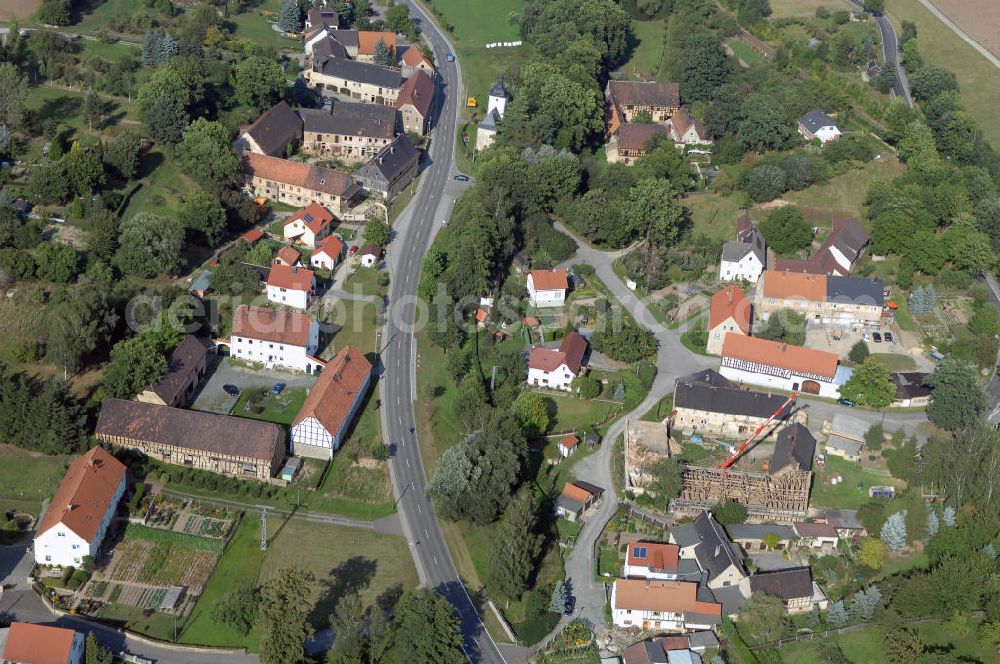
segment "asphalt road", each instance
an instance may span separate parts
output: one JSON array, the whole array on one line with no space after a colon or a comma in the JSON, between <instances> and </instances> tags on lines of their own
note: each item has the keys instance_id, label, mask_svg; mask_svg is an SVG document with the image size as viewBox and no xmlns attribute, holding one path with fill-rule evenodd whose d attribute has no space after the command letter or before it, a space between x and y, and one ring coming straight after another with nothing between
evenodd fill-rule
<instances>
[{"instance_id":1,"label":"asphalt road","mask_svg":"<svg viewBox=\"0 0 1000 664\"><path fill-rule=\"evenodd\" d=\"M903 98L912 108L913 102L909 89L906 73L901 61L896 32L891 22L886 14L882 14L873 16L880 30L882 39L884 61L894 61L897 71L897 78L893 88L894 95ZM854 4L863 9L864 5L861 0L851 0Z\"/></svg>"},{"instance_id":2,"label":"asphalt road","mask_svg":"<svg viewBox=\"0 0 1000 664\"><path fill-rule=\"evenodd\" d=\"M416 291L423 257L444 220L449 216L455 200L468 185L454 181L454 149L462 87L459 62L447 62L446 54L454 50L439 29L419 5L407 2L436 56L439 78L436 120L429 152L431 163L425 170L415 197L395 224L396 235L389 246L386 261L392 276L389 295L389 307L380 342L383 374L380 384L382 404L380 411L383 434L393 450L389 465L398 510L422 584L436 589L453 603L461 620L466 654L472 662L501 663L506 661L489 635L461 581L426 493L426 480L415 429L414 401L416 397L414 321L417 321Z\"/></svg>"},{"instance_id":3,"label":"asphalt road","mask_svg":"<svg viewBox=\"0 0 1000 664\"><path fill-rule=\"evenodd\" d=\"M995 371L988 384L986 389L989 400L989 410L988 418L991 423L996 424L1000 424L1000 372ZM993 299L996 304L1000 307L1000 287L992 274L988 274L983 278L989 288ZM1000 356L996 365L1000 368Z\"/></svg>"}]
</instances>

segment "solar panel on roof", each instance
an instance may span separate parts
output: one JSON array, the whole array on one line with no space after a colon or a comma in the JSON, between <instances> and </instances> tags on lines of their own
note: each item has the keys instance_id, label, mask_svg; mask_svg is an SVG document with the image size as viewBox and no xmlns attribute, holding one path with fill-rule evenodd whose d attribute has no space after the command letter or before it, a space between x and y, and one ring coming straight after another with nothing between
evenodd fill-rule
<instances>
[{"instance_id":1,"label":"solar panel on roof","mask_svg":"<svg viewBox=\"0 0 1000 664\"><path fill-rule=\"evenodd\" d=\"M304 216L304 220L308 223L311 223L313 219L311 215L311 214L306 213Z\"/></svg>"},{"instance_id":2,"label":"solar panel on roof","mask_svg":"<svg viewBox=\"0 0 1000 664\"><path fill-rule=\"evenodd\" d=\"M633 556L640 558L645 558L647 555L647 547L635 546L633 552Z\"/></svg>"}]
</instances>

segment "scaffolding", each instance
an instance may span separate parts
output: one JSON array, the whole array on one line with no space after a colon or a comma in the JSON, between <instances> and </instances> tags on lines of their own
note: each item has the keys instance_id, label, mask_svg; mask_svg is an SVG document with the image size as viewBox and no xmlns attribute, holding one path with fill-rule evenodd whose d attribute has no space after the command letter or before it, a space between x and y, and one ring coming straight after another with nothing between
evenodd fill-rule
<instances>
[{"instance_id":1,"label":"scaffolding","mask_svg":"<svg viewBox=\"0 0 1000 664\"><path fill-rule=\"evenodd\" d=\"M684 464L682 468L682 490L679 496L672 504L673 510L694 510L707 509L729 499L735 500L746 507L748 515L761 518L776 518L797 519L806 517L812 472L787 468L773 475L769 473Z\"/></svg>"}]
</instances>

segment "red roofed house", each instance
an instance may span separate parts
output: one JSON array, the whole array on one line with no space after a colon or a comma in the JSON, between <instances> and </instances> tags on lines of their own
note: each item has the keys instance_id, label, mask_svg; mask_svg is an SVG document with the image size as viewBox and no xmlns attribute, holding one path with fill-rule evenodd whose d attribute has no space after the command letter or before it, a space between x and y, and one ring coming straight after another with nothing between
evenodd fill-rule
<instances>
[{"instance_id":1,"label":"red roofed house","mask_svg":"<svg viewBox=\"0 0 1000 664\"><path fill-rule=\"evenodd\" d=\"M396 103L396 107L400 114L403 132L414 132L422 136L428 131L432 105L434 97L435 87L433 81L430 76L422 71L417 71L406 80L399 93Z\"/></svg>"},{"instance_id":2,"label":"red roofed house","mask_svg":"<svg viewBox=\"0 0 1000 664\"><path fill-rule=\"evenodd\" d=\"M299 312L244 304L239 306L234 313L230 345L232 356L247 361L262 364L268 368L279 366L311 373L325 365L323 361L315 357L319 340L319 330L317 322L305 314Z\"/></svg>"},{"instance_id":3,"label":"red roofed house","mask_svg":"<svg viewBox=\"0 0 1000 664\"><path fill-rule=\"evenodd\" d=\"M659 134L667 134L667 129L664 125L647 123L626 123L621 125L616 134L608 140L606 153L608 163L623 163L630 166L639 158L647 154L647 146L652 138Z\"/></svg>"},{"instance_id":4,"label":"red roofed house","mask_svg":"<svg viewBox=\"0 0 1000 664\"><path fill-rule=\"evenodd\" d=\"M330 459L343 441L351 424L362 405L367 392L373 367L362 352L355 347L347 346L328 362L325 369L311 389L291 428L293 455L313 458Z\"/></svg>"},{"instance_id":5,"label":"red roofed house","mask_svg":"<svg viewBox=\"0 0 1000 664\"><path fill-rule=\"evenodd\" d=\"M281 265L290 267L300 265L301 253L293 247L286 245L279 249L276 253L272 263L274 265Z\"/></svg>"},{"instance_id":6,"label":"red roofed house","mask_svg":"<svg viewBox=\"0 0 1000 664\"><path fill-rule=\"evenodd\" d=\"M640 542L629 543L623 574L626 578L638 578L654 580L677 580L679 565L679 546L675 544L656 542Z\"/></svg>"},{"instance_id":7,"label":"red roofed house","mask_svg":"<svg viewBox=\"0 0 1000 664\"><path fill-rule=\"evenodd\" d=\"M670 122L672 139L677 143L688 145L712 143L703 124L699 121L694 119L687 107L681 106L672 116Z\"/></svg>"},{"instance_id":8,"label":"red roofed house","mask_svg":"<svg viewBox=\"0 0 1000 664\"><path fill-rule=\"evenodd\" d=\"M85 642L84 635L71 629L26 623L13 622L8 629L0 629L0 661L16 664L80 664L84 659Z\"/></svg>"},{"instance_id":9,"label":"red roofed house","mask_svg":"<svg viewBox=\"0 0 1000 664\"><path fill-rule=\"evenodd\" d=\"M574 379L580 375L584 356L587 350L587 340L574 330L565 336L558 350L542 348L534 348L530 355L527 381L529 385L562 390L570 390Z\"/></svg>"},{"instance_id":10,"label":"red roofed house","mask_svg":"<svg viewBox=\"0 0 1000 664\"><path fill-rule=\"evenodd\" d=\"M570 456L575 450L579 442L579 438L573 434L569 434L560 441L558 446L558 450L561 456L565 458Z\"/></svg>"},{"instance_id":11,"label":"red roofed house","mask_svg":"<svg viewBox=\"0 0 1000 664\"><path fill-rule=\"evenodd\" d=\"M735 382L834 398L839 397L839 388L850 376L850 369L838 368L838 356L834 353L791 345L781 342L734 334L726 334L723 342L720 374Z\"/></svg>"},{"instance_id":12,"label":"red roofed house","mask_svg":"<svg viewBox=\"0 0 1000 664\"><path fill-rule=\"evenodd\" d=\"M653 123L666 123L680 107L680 83L671 83L651 81L626 81L610 80L607 85L605 93L607 112L607 135L614 135L622 124L636 121L637 117L644 112L648 114Z\"/></svg>"},{"instance_id":13,"label":"red roofed house","mask_svg":"<svg viewBox=\"0 0 1000 664\"><path fill-rule=\"evenodd\" d=\"M713 295L711 300L708 330L707 352L717 355L721 353L724 339L727 333L749 335L751 316L751 302L739 285L731 284Z\"/></svg>"},{"instance_id":14,"label":"red roofed house","mask_svg":"<svg viewBox=\"0 0 1000 664\"><path fill-rule=\"evenodd\" d=\"M343 254L345 247L344 243L338 236L328 236L317 245L315 250L310 256L310 266L314 268L326 269L331 271L335 269L339 262Z\"/></svg>"},{"instance_id":15,"label":"red roofed house","mask_svg":"<svg viewBox=\"0 0 1000 664\"><path fill-rule=\"evenodd\" d=\"M532 270L529 274L527 280L527 288L531 305L537 307L547 307L562 306L565 302L566 293L569 287L567 270L563 269L555 269L551 270Z\"/></svg>"},{"instance_id":16,"label":"red roofed house","mask_svg":"<svg viewBox=\"0 0 1000 664\"><path fill-rule=\"evenodd\" d=\"M407 79L418 71L422 71L432 78L434 74L434 64L428 59L419 46L414 44L406 48L400 59L401 74Z\"/></svg>"},{"instance_id":17,"label":"red roofed house","mask_svg":"<svg viewBox=\"0 0 1000 664\"><path fill-rule=\"evenodd\" d=\"M373 63L376 46L381 40L389 51L393 61L395 61L397 45L396 40L396 34L389 31L357 31L357 38L358 44L355 59L361 62ZM348 49L349 54L351 49Z\"/></svg>"},{"instance_id":18,"label":"red roofed house","mask_svg":"<svg viewBox=\"0 0 1000 664\"><path fill-rule=\"evenodd\" d=\"M36 531L34 542L35 562L42 565L78 566L86 555L95 557L126 485L126 467L102 448L95 447L72 463L67 471Z\"/></svg>"},{"instance_id":19,"label":"red roofed house","mask_svg":"<svg viewBox=\"0 0 1000 664\"><path fill-rule=\"evenodd\" d=\"M301 208L286 220L283 227L283 234L285 239L290 241L297 240L309 247L315 247L317 242L327 236L333 228L334 216L331 212L316 202L311 202L308 206Z\"/></svg>"},{"instance_id":20,"label":"red roofed house","mask_svg":"<svg viewBox=\"0 0 1000 664\"><path fill-rule=\"evenodd\" d=\"M301 309L305 309L309 307L316 290L316 280L314 271L300 267L280 265L272 265L266 285L267 300L273 302Z\"/></svg>"},{"instance_id":21,"label":"red roofed house","mask_svg":"<svg viewBox=\"0 0 1000 664\"><path fill-rule=\"evenodd\" d=\"M367 244L359 251L360 263L362 267L376 267L381 257L381 248L373 244Z\"/></svg>"},{"instance_id":22,"label":"red roofed house","mask_svg":"<svg viewBox=\"0 0 1000 664\"><path fill-rule=\"evenodd\" d=\"M263 236L263 232L258 229L251 229L242 234L241 238L252 245L259 241Z\"/></svg>"},{"instance_id":23,"label":"red roofed house","mask_svg":"<svg viewBox=\"0 0 1000 664\"><path fill-rule=\"evenodd\" d=\"M243 153L243 168L246 190L255 197L262 197L295 206L302 206L314 201L338 214L348 212L357 202L362 191L350 175L341 171L248 152Z\"/></svg>"},{"instance_id":24,"label":"red roofed house","mask_svg":"<svg viewBox=\"0 0 1000 664\"><path fill-rule=\"evenodd\" d=\"M709 630L722 625L722 604L715 602L702 601L697 598L698 583L679 581L653 581L642 579L619 579L614 582L611 597L612 621L616 627L635 627L643 630L670 631L683 633L699 630Z\"/></svg>"}]
</instances>

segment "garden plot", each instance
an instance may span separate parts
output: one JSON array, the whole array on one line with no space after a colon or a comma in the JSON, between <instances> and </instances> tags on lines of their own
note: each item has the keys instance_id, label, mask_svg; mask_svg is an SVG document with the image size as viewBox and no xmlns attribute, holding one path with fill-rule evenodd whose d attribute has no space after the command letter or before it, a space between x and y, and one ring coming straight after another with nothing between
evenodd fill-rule
<instances>
[{"instance_id":1,"label":"garden plot","mask_svg":"<svg viewBox=\"0 0 1000 664\"><path fill-rule=\"evenodd\" d=\"M126 538L116 548L107 572L108 578L113 581L144 586L185 586L192 595L200 594L217 562L218 554L210 551L199 550L176 544ZM137 606L123 597L122 602Z\"/></svg>"},{"instance_id":2,"label":"garden plot","mask_svg":"<svg viewBox=\"0 0 1000 664\"><path fill-rule=\"evenodd\" d=\"M184 512L179 517L173 527L172 531L205 538L218 539L224 538L230 530L233 521L226 519L217 519L188 512Z\"/></svg>"}]
</instances>

